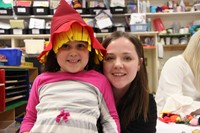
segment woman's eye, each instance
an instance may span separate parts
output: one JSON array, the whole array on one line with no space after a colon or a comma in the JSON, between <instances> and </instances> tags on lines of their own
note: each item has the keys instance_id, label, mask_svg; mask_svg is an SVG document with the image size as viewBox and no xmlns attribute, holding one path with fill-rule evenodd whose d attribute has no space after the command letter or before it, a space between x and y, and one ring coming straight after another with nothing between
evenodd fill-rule
<instances>
[{"instance_id":1,"label":"woman's eye","mask_svg":"<svg viewBox=\"0 0 200 133\"><path fill-rule=\"evenodd\" d=\"M110 61L114 59L113 57L108 56L103 59L106 61Z\"/></svg>"},{"instance_id":2,"label":"woman's eye","mask_svg":"<svg viewBox=\"0 0 200 133\"><path fill-rule=\"evenodd\" d=\"M131 61L133 59L130 57L124 57L123 59L126 61Z\"/></svg>"}]
</instances>

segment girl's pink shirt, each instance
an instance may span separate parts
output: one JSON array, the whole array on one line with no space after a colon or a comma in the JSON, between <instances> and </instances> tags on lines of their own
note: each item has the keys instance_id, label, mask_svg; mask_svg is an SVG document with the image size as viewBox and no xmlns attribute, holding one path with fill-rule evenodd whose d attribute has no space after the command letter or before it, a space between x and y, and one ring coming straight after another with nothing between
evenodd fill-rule
<instances>
[{"instance_id":1,"label":"girl's pink shirt","mask_svg":"<svg viewBox=\"0 0 200 133\"><path fill-rule=\"evenodd\" d=\"M20 133L31 130L36 120L37 116L37 114L36 107L39 102L38 90L44 85L49 83L66 80L76 80L86 82L91 84L97 87L101 93L105 101L110 114L115 121L119 133L120 131L120 125L118 115L116 109L115 103L111 87L109 82L105 76L104 75L93 70L89 70L91 71L86 71L73 74L65 72L46 72L41 74L35 79L31 89L31 92L29 97L28 104L26 108L26 114L22 122L20 129Z\"/></svg>"}]
</instances>

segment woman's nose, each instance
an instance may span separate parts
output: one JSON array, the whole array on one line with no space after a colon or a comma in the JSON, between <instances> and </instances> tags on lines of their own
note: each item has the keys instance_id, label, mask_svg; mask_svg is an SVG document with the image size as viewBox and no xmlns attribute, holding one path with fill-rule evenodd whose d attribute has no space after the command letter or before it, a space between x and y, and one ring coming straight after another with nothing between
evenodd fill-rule
<instances>
[{"instance_id":1,"label":"woman's nose","mask_svg":"<svg viewBox=\"0 0 200 133\"><path fill-rule=\"evenodd\" d=\"M120 59L116 59L114 65L115 68L122 68L123 66L123 64L121 60Z\"/></svg>"}]
</instances>

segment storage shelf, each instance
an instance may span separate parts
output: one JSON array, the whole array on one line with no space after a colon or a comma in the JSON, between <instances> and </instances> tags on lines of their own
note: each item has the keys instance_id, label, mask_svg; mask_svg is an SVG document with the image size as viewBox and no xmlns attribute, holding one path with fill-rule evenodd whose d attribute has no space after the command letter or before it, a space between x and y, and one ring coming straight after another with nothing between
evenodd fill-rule
<instances>
[{"instance_id":1,"label":"storage shelf","mask_svg":"<svg viewBox=\"0 0 200 133\"><path fill-rule=\"evenodd\" d=\"M24 19L28 18L26 19L33 18L39 18L48 19L49 18L50 19L54 16L52 15L1 15L1 19Z\"/></svg>"},{"instance_id":2,"label":"storage shelf","mask_svg":"<svg viewBox=\"0 0 200 133\"><path fill-rule=\"evenodd\" d=\"M22 75L18 75L6 76L9 78L14 78L19 77L17 78L22 77L26 77L26 75L20 74Z\"/></svg>"},{"instance_id":3,"label":"storage shelf","mask_svg":"<svg viewBox=\"0 0 200 133\"><path fill-rule=\"evenodd\" d=\"M7 68L11 69L15 69L15 68L19 69L23 69L24 68L29 70L29 82L31 82L32 83L37 75L38 75L38 68L36 67L22 66L0 66L0 69L7 69Z\"/></svg>"},{"instance_id":4,"label":"storage shelf","mask_svg":"<svg viewBox=\"0 0 200 133\"><path fill-rule=\"evenodd\" d=\"M12 34L8 35L2 35L1 34L0 39L22 39L35 38L33 39L42 38L49 38L50 36L50 34L42 34L38 35L34 34L29 34L15 35ZM151 32L130 32L131 34L136 35L152 36L156 34L157 34L159 33L155 31L155 32L153 31ZM112 33L95 33L96 37L105 37L111 34Z\"/></svg>"},{"instance_id":5,"label":"storage shelf","mask_svg":"<svg viewBox=\"0 0 200 133\"><path fill-rule=\"evenodd\" d=\"M52 19L53 15L15 15L17 16L11 15L1 15L1 19L24 19L37 18L48 19ZM86 18L93 18L97 15L85 14L81 14L81 17ZM112 17L117 17L130 16L130 14L112 14Z\"/></svg>"},{"instance_id":6,"label":"storage shelf","mask_svg":"<svg viewBox=\"0 0 200 133\"><path fill-rule=\"evenodd\" d=\"M157 31L154 31L150 32L128 32L133 35L146 36L154 36L156 34L157 36L158 32ZM105 37L111 34L112 33L96 33L96 37Z\"/></svg>"},{"instance_id":7,"label":"storage shelf","mask_svg":"<svg viewBox=\"0 0 200 133\"><path fill-rule=\"evenodd\" d=\"M49 38L50 36L50 34L42 34L38 35L34 34L29 34L17 35L12 34L8 35L2 35L1 34L0 39L19 39L17 40L22 39L35 38L33 39L42 38Z\"/></svg>"},{"instance_id":8,"label":"storage shelf","mask_svg":"<svg viewBox=\"0 0 200 133\"><path fill-rule=\"evenodd\" d=\"M183 51L186 47L187 45L178 44L176 45L164 45L164 50L169 51Z\"/></svg>"},{"instance_id":9,"label":"storage shelf","mask_svg":"<svg viewBox=\"0 0 200 133\"><path fill-rule=\"evenodd\" d=\"M54 16L52 15L1 15L1 19L12 19L10 18L17 19L22 19L37 18L50 19ZM200 11L191 11L189 12L174 12L168 13L164 12L154 13L146 13L147 16L160 16L165 15L163 16L172 15L196 15L194 14L199 15ZM123 14L112 14L112 17L118 17L129 16L133 13L127 13ZM94 17L97 15L86 14L82 14L80 15L84 18L90 17Z\"/></svg>"},{"instance_id":10,"label":"storage shelf","mask_svg":"<svg viewBox=\"0 0 200 133\"><path fill-rule=\"evenodd\" d=\"M23 85L19 86L11 86L4 88L7 90L13 89L17 89L26 87L26 85Z\"/></svg>"},{"instance_id":11,"label":"storage shelf","mask_svg":"<svg viewBox=\"0 0 200 133\"><path fill-rule=\"evenodd\" d=\"M6 111L12 109L16 108L22 105L27 104L27 101L21 101L17 102L11 105L6 106Z\"/></svg>"},{"instance_id":12,"label":"storage shelf","mask_svg":"<svg viewBox=\"0 0 200 133\"><path fill-rule=\"evenodd\" d=\"M163 12L157 13L146 13L147 16L169 16L167 15L171 16L176 15L174 16L181 15L199 15L200 13L200 11L193 11L189 12L177 12L167 13Z\"/></svg>"},{"instance_id":13,"label":"storage shelf","mask_svg":"<svg viewBox=\"0 0 200 133\"><path fill-rule=\"evenodd\" d=\"M5 84L1 83L0 82L0 86L5 86Z\"/></svg>"},{"instance_id":14,"label":"storage shelf","mask_svg":"<svg viewBox=\"0 0 200 133\"><path fill-rule=\"evenodd\" d=\"M148 50L149 49L156 49L156 46L152 46L144 45L143 48Z\"/></svg>"},{"instance_id":15,"label":"storage shelf","mask_svg":"<svg viewBox=\"0 0 200 133\"><path fill-rule=\"evenodd\" d=\"M6 84L17 83L18 83L18 80L9 80L5 81Z\"/></svg>"},{"instance_id":16,"label":"storage shelf","mask_svg":"<svg viewBox=\"0 0 200 133\"><path fill-rule=\"evenodd\" d=\"M174 37L187 36L191 36L191 33L183 33L185 34L178 33L175 33L171 34L158 34L159 37Z\"/></svg>"},{"instance_id":17,"label":"storage shelf","mask_svg":"<svg viewBox=\"0 0 200 133\"><path fill-rule=\"evenodd\" d=\"M30 84L35 78L38 74L38 70L36 67L20 66L0 66L0 69L4 69L3 74L0 76L3 76L3 80L1 84L3 84L3 87L0 88L1 93L4 96L0 97L1 107L2 107L0 111L0 121L10 120L14 120L15 122L15 116L17 116L20 114L24 113L24 109L25 110L28 98L30 86ZM16 80L19 82L15 83L8 83L5 81L9 81L10 80ZM26 76L26 77L24 76L25 74Z\"/></svg>"}]
</instances>

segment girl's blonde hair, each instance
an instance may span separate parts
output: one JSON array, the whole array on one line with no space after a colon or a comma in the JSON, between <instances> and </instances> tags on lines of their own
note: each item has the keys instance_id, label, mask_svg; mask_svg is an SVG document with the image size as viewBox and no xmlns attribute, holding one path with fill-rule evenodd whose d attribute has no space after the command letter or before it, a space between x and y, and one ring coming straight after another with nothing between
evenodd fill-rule
<instances>
[{"instance_id":1,"label":"girl's blonde hair","mask_svg":"<svg viewBox=\"0 0 200 133\"><path fill-rule=\"evenodd\" d=\"M200 90L200 58L199 60L200 56L200 30L198 30L190 39L190 40L187 46L182 55L183 55L183 56L189 65L192 70L193 73L195 78L194 81L195 86L199 92Z\"/></svg>"}]
</instances>

